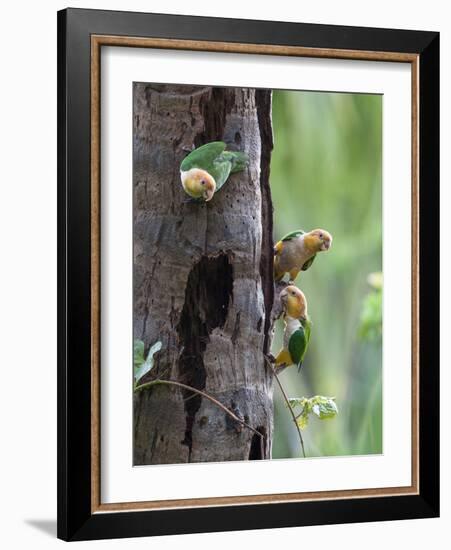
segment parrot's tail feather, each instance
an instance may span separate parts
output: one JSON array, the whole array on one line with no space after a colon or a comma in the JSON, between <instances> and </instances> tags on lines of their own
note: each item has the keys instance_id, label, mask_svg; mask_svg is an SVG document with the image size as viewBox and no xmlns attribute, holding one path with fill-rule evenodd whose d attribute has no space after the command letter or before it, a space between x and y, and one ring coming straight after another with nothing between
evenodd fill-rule
<instances>
[{"instance_id":1,"label":"parrot's tail feather","mask_svg":"<svg viewBox=\"0 0 451 550\"><path fill-rule=\"evenodd\" d=\"M302 360L298 365L298 373L301 371L302 363L303 365Z\"/></svg>"}]
</instances>

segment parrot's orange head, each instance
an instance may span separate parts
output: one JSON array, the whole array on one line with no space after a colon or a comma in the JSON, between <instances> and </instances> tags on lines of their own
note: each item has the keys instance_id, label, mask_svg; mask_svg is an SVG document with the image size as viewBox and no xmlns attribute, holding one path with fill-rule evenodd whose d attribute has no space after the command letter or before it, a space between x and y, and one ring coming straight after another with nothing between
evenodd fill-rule
<instances>
[{"instance_id":1,"label":"parrot's orange head","mask_svg":"<svg viewBox=\"0 0 451 550\"><path fill-rule=\"evenodd\" d=\"M289 285L283 289L280 294L280 297L283 308L285 314L291 317L298 319L307 317L307 302L304 293L300 289L293 285Z\"/></svg>"},{"instance_id":2,"label":"parrot's orange head","mask_svg":"<svg viewBox=\"0 0 451 550\"><path fill-rule=\"evenodd\" d=\"M304 236L304 241L312 252L327 251L331 247L332 241L332 235L325 230L321 229L316 229L311 231Z\"/></svg>"},{"instance_id":3,"label":"parrot's orange head","mask_svg":"<svg viewBox=\"0 0 451 550\"><path fill-rule=\"evenodd\" d=\"M206 171L198 168L194 168L181 174L182 183L185 190L188 194L195 198L202 199L206 202L210 201L212 199L216 189L216 184L215 179Z\"/></svg>"}]
</instances>

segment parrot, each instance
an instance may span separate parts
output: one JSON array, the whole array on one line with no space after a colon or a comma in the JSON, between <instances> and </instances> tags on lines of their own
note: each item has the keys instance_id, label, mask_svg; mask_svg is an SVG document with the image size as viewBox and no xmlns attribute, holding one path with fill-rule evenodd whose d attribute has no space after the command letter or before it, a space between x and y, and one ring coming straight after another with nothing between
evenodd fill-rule
<instances>
[{"instance_id":1,"label":"parrot","mask_svg":"<svg viewBox=\"0 0 451 550\"><path fill-rule=\"evenodd\" d=\"M227 180L230 174L244 170L246 166L248 158L245 152L225 151L226 143L219 141L215 141L206 144L195 149L186 156L181 163L180 168L181 181L184 191L193 199L199 202L207 202L211 200L216 192L222 187Z\"/></svg>"},{"instance_id":2,"label":"parrot","mask_svg":"<svg viewBox=\"0 0 451 550\"><path fill-rule=\"evenodd\" d=\"M275 359L275 365L277 369L283 366L297 365L299 373L308 347L310 339L311 329L311 322L308 316L307 307L307 301L303 292L294 285L289 285L281 291L280 296L284 311L284 319L285 327L283 339L283 347Z\"/></svg>"},{"instance_id":3,"label":"parrot","mask_svg":"<svg viewBox=\"0 0 451 550\"><path fill-rule=\"evenodd\" d=\"M301 270L305 271L310 267L314 260L317 252L330 250L332 242L332 235L328 232L322 229L316 229L306 233L299 229L288 234L281 239L274 247L274 276L276 281L280 281L288 271L290 279L290 282L294 281Z\"/></svg>"}]
</instances>

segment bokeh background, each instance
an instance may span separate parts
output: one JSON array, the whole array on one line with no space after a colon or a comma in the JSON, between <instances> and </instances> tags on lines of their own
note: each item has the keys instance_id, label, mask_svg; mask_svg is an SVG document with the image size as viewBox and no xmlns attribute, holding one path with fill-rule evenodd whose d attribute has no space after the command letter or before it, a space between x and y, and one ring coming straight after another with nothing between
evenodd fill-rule
<instances>
[{"instance_id":1,"label":"bokeh background","mask_svg":"<svg viewBox=\"0 0 451 550\"><path fill-rule=\"evenodd\" d=\"M334 419L320 420L312 416L303 434L307 457L324 456L377 454L382 452L382 360L381 309L382 299L381 278L374 274L382 271L382 97L378 95L316 92L273 91L273 124L275 144L271 164L271 185L274 209L274 242L293 229L323 228L332 233L334 240L330 251L318 255L310 270L300 274L296 282L306 295L313 325L310 346L300 375L295 367L286 369L279 377L290 397L310 397L318 394L335 397L339 413ZM294 423L279 391L275 386L275 422L273 458L301 457L299 441ZM281 319L277 323L272 350L275 355L281 347L283 326Z\"/></svg>"}]
</instances>

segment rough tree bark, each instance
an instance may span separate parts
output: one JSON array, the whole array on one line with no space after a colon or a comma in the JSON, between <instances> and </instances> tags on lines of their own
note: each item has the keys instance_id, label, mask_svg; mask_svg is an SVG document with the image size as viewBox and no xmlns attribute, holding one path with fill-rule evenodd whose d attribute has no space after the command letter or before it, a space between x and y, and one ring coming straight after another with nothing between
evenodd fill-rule
<instances>
[{"instance_id":1,"label":"rough tree bark","mask_svg":"<svg viewBox=\"0 0 451 550\"><path fill-rule=\"evenodd\" d=\"M264 435L264 439L239 424L207 399L178 388L158 385L134 395L134 464L146 464L261 459L270 457L273 425L272 374L264 359L270 345L271 312L273 301L272 254L272 206L268 179L272 140L270 91L260 90L163 85L136 83L134 87L134 336L144 341L147 350L156 341L162 341L162 349L155 357L155 367L147 376L147 380L158 377L176 380L207 392ZM188 204L180 183L179 165L187 150L217 139L225 140L231 149L246 151L250 159L248 169L232 176L209 204Z\"/></svg>"}]
</instances>

